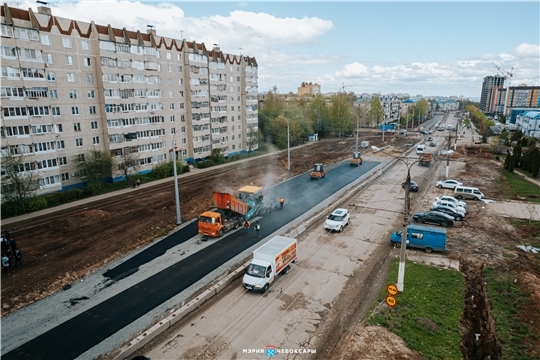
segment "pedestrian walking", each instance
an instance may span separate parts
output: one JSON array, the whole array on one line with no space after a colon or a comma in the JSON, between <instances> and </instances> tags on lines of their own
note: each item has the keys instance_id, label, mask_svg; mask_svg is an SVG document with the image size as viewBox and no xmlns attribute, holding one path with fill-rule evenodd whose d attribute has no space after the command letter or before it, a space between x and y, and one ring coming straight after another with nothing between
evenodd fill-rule
<instances>
[{"instance_id":1,"label":"pedestrian walking","mask_svg":"<svg viewBox=\"0 0 540 360\"><path fill-rule=\"evenodd\" d=\"M13 237L10 242L10 246L12 251L15 252L17 249L17 244L15 239Z\"/></svg>"},{"instance_id":2,"label":"pedestrian walking","mask_svg":"<svg viewBox=\"0 0 540 360\"><path fill-rule=\"evenodd\" d=\"M246 220L245 219L244 226L243 224L246 234L249 234L250 232L250 223Z\"/></svg>"},{"instance_id":3,"label":"pedestrian walking","mask_svg":"<svg viewBox=\"0 0 540 360\"><path fill-rule=\"evenodd\" d=\"M139 186L140 188L140 182L141 184L140 179L136 179L136 183L135 181L137 189Z\"/></svg>"},{"instance_id":4,"label":"pedestrian walking","mask_svg":"<svg viewBox=\"0 0 540 360\"><path fill-rule=\"evenodd\" d=\"M282 209L284 204L284 198L280 197L279 200L280 205L280 209Z\"/></svg>"},{"instance_id":5,"label":"pedestrian walking","mask_svg":"<svg viewBox=\"0 0 540 360\"><path fill-rule=\"evenodd\" d=\"M7 237L3 237L1 245L2 253L5 254L10 247L11 245L11 243Z\"/></svg>"},{"instance_id":6,"label":"pedestrian walking","mask_svg":"<svg viewBox=\"0 0 540 360\"><path fill-rule=\"evenodd\" d=\"M21 267L22 265L22 254L20 250L16 250L14 255L15 259L15 265L16 267L18 263Z\"/></svg>"},{"instance_id":7,"label":"pedestrian walking","mask_svg":"<svg viewBox=\"0 0 540 360\"><path fill-rule=\"evenodd\" d=\"M257 237L260 237L260 225L258 221L257 221L255 226L256 234Z\"/></svg>"},{"instance_id":8,"label":"pedestrian walking","mask_svg":"<svg viewBox=\"0 0 540 360\"><path fill-rule=\"evenodd\" d=\"M10 263L9 258L5 255L3 256L2 257L2 265L6 273L7 272L9 271L9 267Z\"/></svg>"},{"instance_id":9,"label":"pedestrian walking","mask_svg":"<svg viewBox=\"0 0 540 360\"><path fill-rule=\"evenodd\" d=\"M11 229L5 229L4 234L4 238L8 240L9 242L11 239Z\"/></svg>"}]
</instances>

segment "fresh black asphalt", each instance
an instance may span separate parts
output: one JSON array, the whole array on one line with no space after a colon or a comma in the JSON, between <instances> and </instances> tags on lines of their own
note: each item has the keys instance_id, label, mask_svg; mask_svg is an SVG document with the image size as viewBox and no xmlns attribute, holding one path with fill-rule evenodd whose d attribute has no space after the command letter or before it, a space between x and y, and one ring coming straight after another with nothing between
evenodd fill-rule
<instances>
[{"instance_id":1,"label":"fresh black asphalt","mask_svg":"<svg viewBox=\"0 0 540 360\"><path fill-rule=\"evenodd\" d=\"M350 166L346 162L330 168L326 177L320 180L309 181L309 172L273 187L265 195L265 200L277 199L282 195L285 199L285 207L281 210L276 210L260 220L261 228L261 238L256 238L253 229L248 235L242 230L225 237L219 241L212 239L215 243L143 281L39 336L2 356L5 360L33 359L72 360L153 309L192 285L212 271L297 217L303 214L380 163L367 161L358 168ZM118 267L105 273L112 278L120 278L135 271L140 266L163 254L170 248L188 239L196 234L196 222L147 249ZM2 336L9 336L9 329L3 329Z\"/></svg>"}]
</instances>

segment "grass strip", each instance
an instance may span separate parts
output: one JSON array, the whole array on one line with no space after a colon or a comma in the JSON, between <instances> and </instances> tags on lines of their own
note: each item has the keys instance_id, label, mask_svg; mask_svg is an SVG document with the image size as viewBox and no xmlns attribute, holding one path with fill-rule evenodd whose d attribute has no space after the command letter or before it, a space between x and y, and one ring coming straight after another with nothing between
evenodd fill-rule
<instances>
[{"instance_id":1,"label":"grass strip","mask_svg":"<svg viewBox=\"0 0 540 360\"><path fill-rule=\"evenodd\" d=\"M407 261L405 269L404 291L396 295L397 304L391 311L389 330L403 338L410 348L421 352L428 359L461 359L462 355L459 347L461 339L460 326L460 320L463 309L464 280L460 272L453 270L442 269L428 265ZM379 325L388 327L388 310L374 315L368 321L368 325ZM398 269L399 259L395 259L393 263L386 284L396 284ZM388 294L384 288L379 294L377 304L384 300Z\"/></svg>"},{"instance_id":2,"label":"grass strip","mask_svg":"<svg viewBox=\"0 0 540 360\"><path fill-rule=\"evenodd\" d=\"M503 174L509 187L506 187L506 197L510 199L523 200L527 200L525 201L540 203L540 187L524 179L520 176L512 172L504 171L503 170Z\"/></svg>"}]
</instances>

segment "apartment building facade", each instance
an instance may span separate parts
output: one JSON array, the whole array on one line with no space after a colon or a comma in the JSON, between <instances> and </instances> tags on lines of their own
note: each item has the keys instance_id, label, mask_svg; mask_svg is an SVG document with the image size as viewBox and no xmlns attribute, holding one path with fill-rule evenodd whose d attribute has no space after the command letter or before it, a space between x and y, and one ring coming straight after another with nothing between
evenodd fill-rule
<instances>
[{"instance_id":1,"label":"apartment building facade","mask_svg":"<svg viewBox=\"0 0 540 360\"><path fill-rule=\"evenodd\" d=\"M488 76L484 77L482 87L480 101L480 109L485 113L491 114L495 111L494 107L497 102L496 98L498 94L498 89L504 88L505 78L496 74L495 76Z\"/></svg>"},{"instance_id":2,"label":"apartment building facade","mask_svg":"<svg viewBox=\"0 0 540 360\"><path fill-rule=\"evenodd\" d=\"M210 51L204 44L158 36L152 27L144 33L56 17L52 15L49 7L39 7L37 13L9 7L5 3L1 9L2 62L1 67L1 90L2 106L1 141L2 153L23 156L26 170L39 172L42 193L75 187L85 182L85 175L77 172L77 165L91 150L108 151L118 159L129 157L141 173L150 172L157 163L171 160L173 147L179 158L192 162L206 158L216 150L227 156L256 149L256 144L248 141L258 129L258 79L256 58L240 55L224 54L216 44ZM112 172L117 179L121 178L120 172Z\"/></svg>"}]
</instances>

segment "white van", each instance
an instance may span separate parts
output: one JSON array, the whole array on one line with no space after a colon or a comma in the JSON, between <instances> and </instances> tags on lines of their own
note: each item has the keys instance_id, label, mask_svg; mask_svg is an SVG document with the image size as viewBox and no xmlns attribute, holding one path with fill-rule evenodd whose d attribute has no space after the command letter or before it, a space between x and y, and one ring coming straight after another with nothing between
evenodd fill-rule
<instances>
[{"instance_id":1,"label":"white van","mask_svg":"<svg viewBox=\"0 0 540 360\"><path fill-rule=\"evenodd\" d=\"M472 187L456 186L454 190L454 197L458 199L465 199L480 200L484 198L484 195L478 188Z\"/></svg>"},{"instance_id":2,"label":"white van","mask_svg":"<svg viewBox=\"0 0 540 360\"><path fill-rule=\"evenodd\" d=\"M426 152L426 145L422 144L421 144L417 146L416 150L416 154L419 155Z\"/></svg>"}]
</instances>

